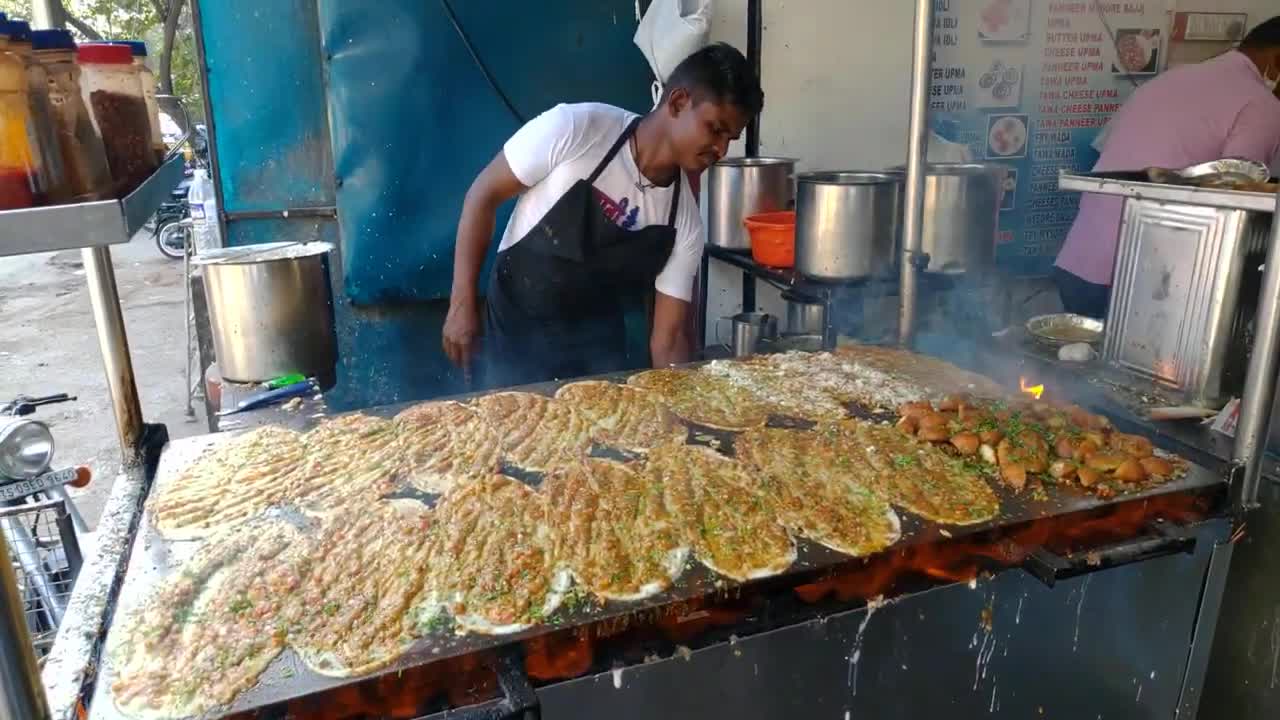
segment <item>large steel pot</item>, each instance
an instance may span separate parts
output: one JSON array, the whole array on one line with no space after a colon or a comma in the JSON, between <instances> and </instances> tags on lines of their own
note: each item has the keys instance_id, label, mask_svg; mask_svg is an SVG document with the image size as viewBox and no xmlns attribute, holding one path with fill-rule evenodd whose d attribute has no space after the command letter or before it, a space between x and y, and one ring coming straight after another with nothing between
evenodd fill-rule
<instances>
[{"instance_id":1,"label":"large steel pot","mask_svg":"<svg viewBox=\"0 0 1280 720\"><path fill-rule=\"evenodd\" d=\"M223 249L199 254L193 261L202 268L212 335L221 376L231 382L260 382L296 372L321 378L331 376L337 361L336 339L326 258L333 246L327 243L273 243Z\"/></svg>"},{"instance_id":2,"label":"large steel pot","mask_svg":"<svg viewBox=\"0 0 1280 720\"><path fill-rule=\"evenodd\" d=\"M927 165L924 198L924 215L921 251L929 257L923 272L952 275L967 273L980 275L992 269L994 263L999 207L1008 170L1001 165L969 163L936 163ZM905 172L905 168L895 168L893 172Z\"/></svg>"},{"instance_id":3,"label":"large steel pot","mask_svg":"<svg viewBox=\"0 0 1280 720\"><path fill-rule=\"evenodd\" d=\"M791 209L795 195L794 180L795 159L768 157L740 157L723 159L708 169L708 243L732 250L749 251L751 247L750 238L743 224L745 218L754 214Z\"/></svg>"},{"instance_id":4,"label":"large steel pot","mask_svg":"<svg viewBox=\"0 0 1280 720\"><path fill-rule=\"evenodd\" d=\"M827 281L852 281L884 275L891 271L895 261L894 249L900 235L903 177L897 173L849 171L803 173L797 176L796 270L807 277Z\"/></svg>"}]
</instances>

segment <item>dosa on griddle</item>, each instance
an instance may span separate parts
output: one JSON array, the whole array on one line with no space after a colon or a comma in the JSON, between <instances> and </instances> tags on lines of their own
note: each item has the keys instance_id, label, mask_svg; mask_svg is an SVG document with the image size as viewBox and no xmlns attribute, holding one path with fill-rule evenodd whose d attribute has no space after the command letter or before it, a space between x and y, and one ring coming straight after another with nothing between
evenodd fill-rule
<instances>
[{"instance_id":1,"label":"dosa on griddle","mask_svg":"<svg viewBox=\"0 0 1280 720\"><path fill-rule=\"evenodd\" d=\"M401 443L406 454L405 463L409 483L423 492L443 493L462 482L494 473L498 470L501 453L501 444L497 433L480 415L476 409L456 402L446 401L417 404L404 410L395 417Z\"/></svg>"},{"instance_id":2,"label":"dosa on griddle","mask_svg":"<svg viewBox=\"0 0 1280 720\"><path fill-rule=\"evenodd\" d=\"M288 629L286 606L295 597L306 569L306 558L297 551L298 531L283 521L254 520L210 537L180 571L164 579L141 606L127 611L111 632L108 652L112 660L112 695L120 711L137 718L167 718L193 716L231 702L240 692L255 684L261 673L284 648Z\"/></svg>"},{"instance_id":3,"label":"dosa on griddle","mask_svg":"<svg viewBox=\"0 0 1280 720\"><path fill-rule=\"evenodd\" d=\"M584 462L559 469L545 480L538 491L546 497L559 548L559 555L568 565L577 580L599 597L611 600L636 600L651 596L669 588L682 571L688 555L688 539L666 508L663 484L611 460L589 459Z\"/></svg>"},{"instance_id":4,"label":"dosa on griddle","mask_svg":"<svg viewBox=\"0 0 1280 720\"><path fill-rule=\"evenodd\" d=\"M675 444L669 444L650 451L643 470L651 480L662 485L667 509L683 531L698 560L717 573L739 581L779 574L791 566L796 556L795 546L788 532L776 519L769 502L746 466L704 447Z\"/></svg>"},{"instance_id":5,"label":"dosa on griddle","mask_svg":"<svg viewBox=\"0 0 1280 720\"><path fill-rule=\"evenodd\" d=\"M860 557L880 551L896 542L901 536L900 522L887 501L868 486L867 479L877 471L869 465L843 454L820 425L812 431L771 428L753 429L735 439L735 454L742 461L756 468L763 476L764 486L781 522L793 533L851 556Z\"/></svg>"},{"instance_id":6,"label":"dosa on griddle","mask_svg":"<svg viewBox=\"0 0 1280 720\"><path fill-rule=\"evenodd\" d=\"M416 605L420 624L430 627L443 612L451 616L459 629L484 634L504 634L519 631L542 621L557 608L572 579L555 554L555 538L547 518L547 500L526 486L506 476L494 475L464 484L443 497L434 509L435 539L431 543L424 590Z\"/></svg>"},{"instance_id":7,"label":"dosa on griddle","mask_svg":"<svg viewBox=\"0 0 1280 720\"><path fill-rule=\"evenodd\" d=\"M483 419L494 429L500 440L504 459L527 470L546 471L560 465L575 462L586 455L590 447L590 423L577 413L570 404L558 402L544 396L526 392L512 391L483 396L476 401L476 406Z\"/></svg>"},{"instance_id":8,"label":"dosa on griddle","mask_svg":"<svg viewBox=\"0 0 1280 720\"><path fill-rule=\"evenodd\" d=\"M325 519L313 537L308 538L310 559L309 572L298 594L290 643L306 664L317 673L337 677L349 677L369 673L398 659L419 635L412 609L423 588L428 566L429 544L433 540L430 509L415 501L378 501L367 507L350 506Z\"/></svg>"},{"instance_id":9,"label":"dosa on griddle","mask_svg":"<svg viewBox=\"0 0 1280 720\"><path fill-rule=\"evenodd\" d=\"M148 504L156 530L166 539L179 540L202 538L248 519L286 498L305 455L300 434L277 426L265 426L236 435L207 450L193 462L158 488Z\"/></svg>"},{"instance_id":10,"label":"dosa on griddle","mask_svg":"<svg viewBox=\"0 0 1280 720\"><path fill-rule=\"evenodd\" d=\"M679 423L677 416L661 400L659 396L636 387L601 381L582 381L565 385L556 392L556 400L571 405L578 413L592 424L590 435L595 442L629 450L644 451L652 447L684 438L688 430Z\"/></svg>"},{"instance_id":11,"label":"dosa on griddle","mask_svg":"<svg viewBox=\"0 0 1280 720\"><path fill-rule=\"evenodd\" d=\"M728 430L741 430L763 425L770 411L752 392L733 384L730 380L694 370L669 368L646 371L632 376L627 381L629 385L645 389L657 394L677 415L691 422L713 428Z\"/></svg>"}]
</instances>

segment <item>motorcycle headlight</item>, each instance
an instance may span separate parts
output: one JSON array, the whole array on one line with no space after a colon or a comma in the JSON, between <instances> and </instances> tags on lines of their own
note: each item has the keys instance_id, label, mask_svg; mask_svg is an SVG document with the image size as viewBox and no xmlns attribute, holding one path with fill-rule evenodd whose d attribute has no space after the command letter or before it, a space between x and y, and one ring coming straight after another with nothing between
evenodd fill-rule
<instances>
[{"instance_id":1,"label":"motorcycle headlight","mask_svg":"<svg viewBox=\"0 0 1280 720\"><path fill-rule=\"evenodd\" d=\"M0 427L0 476L21 479L35 478L47 470L51 463L54 450L54 441L49 429L43 422L27 419L20 419Z\"/></svg>"}]
</instances>

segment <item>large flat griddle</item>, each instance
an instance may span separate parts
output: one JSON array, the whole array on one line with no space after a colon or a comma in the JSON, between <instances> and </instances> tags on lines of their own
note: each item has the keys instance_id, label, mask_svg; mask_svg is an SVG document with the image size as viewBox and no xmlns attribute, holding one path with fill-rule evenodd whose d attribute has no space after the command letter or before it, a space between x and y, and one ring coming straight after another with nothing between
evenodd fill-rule
<instances>
[{"instance_id":1,"label":"large flat griddle","mask_svg":"<svg viewBox=\"0 0 1280 720\"><path fill-rule=\"evenodd\" d=\"M347 679L328 678L310 671L289 648L268 667L257 686L239 696L233 704L210 716L245 713L352 684L473 653L490 653L535 637L610 621L626 626L627 619L649 611L678 608L688 603L745 593L791 588L865 566L866 560L850 557L798 538L798 558L791 568L781 575L741 584L717 575L695 562L668 591L643 601L557 611L550 622L510 636L432 636L419 640L403 658L370 676ZM1175 495L1221 495L1225 478L1193 464L1185 476L1144 490L1107 499L1048 487L1039 500L1025 492L1017 496L999 483L990 483L1002 502L999 515L987 522L966 526L938 525L897 509L902 522L902 538L881 556L928 544L959 542L968 537L1076 514L1087 516L1120 504ZM132 546L127 573L114 610L118 619L141 604L158 583L182 566L199 545L199 541L169 542L161 538L145 514ZM162 488L207 450L231 439L233 433L219 433L173 441L164 451L152 489ZM104 651L90 709L91 720L112 720L129 717L117 710L109 691L115 675L110 656ZM720 450L732 456L732 434L691 426L690 442L699 443L715 437ZM321 419L294 413L286 424L302 431L314 426ZM412 403L365 409L366 414L391 417ZM562 383L556 382L518 388L551 396ZM595 378L623 382L629 372ZM473 394L453 399L465 400L479 395ZM112 646L109 630L106 647Z\"/></svg>"}]
</instances>

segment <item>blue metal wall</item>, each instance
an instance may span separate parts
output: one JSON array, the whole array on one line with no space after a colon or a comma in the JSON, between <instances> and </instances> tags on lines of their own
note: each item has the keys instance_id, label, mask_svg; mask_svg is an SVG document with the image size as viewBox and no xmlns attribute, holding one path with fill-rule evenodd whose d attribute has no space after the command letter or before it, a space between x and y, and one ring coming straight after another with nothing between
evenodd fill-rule
<instances>
[{"instance_id":1,"label":"blue metal wall","mask_svg":"<svg viewBox=\"0 0 1280 720\"><path fill-rule=\"evenodd\" d=\"M439 3L432 0L207 0L199 3L199 30L206 57L211 126L229 244L317 238L337 243L341 251L331 264L341 361L330 405L341 409L412 400L465 390L440 350L440 333L451 276L453 238L462 198L471 180L517 126L471 61ZM521 113L529 117L559 102L599 100L641 111L647 109L649 73L644 59L631 42L635 22L635 0L453 0L459 19L498 81ZM245 219L235 213L336 206L338 219Z\"/></svg>"}]
</instances>

